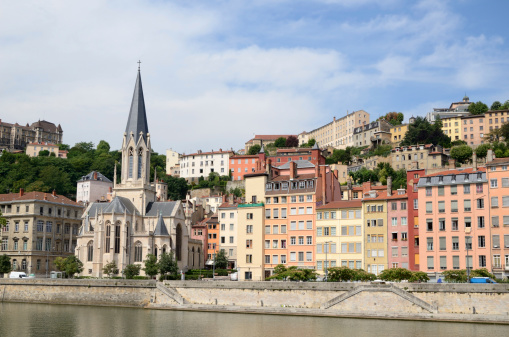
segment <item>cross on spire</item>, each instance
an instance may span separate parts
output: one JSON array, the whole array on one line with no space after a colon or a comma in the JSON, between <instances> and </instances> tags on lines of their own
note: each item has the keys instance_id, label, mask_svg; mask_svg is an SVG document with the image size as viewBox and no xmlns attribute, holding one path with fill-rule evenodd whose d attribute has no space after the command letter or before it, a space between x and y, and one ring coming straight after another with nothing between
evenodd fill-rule
<instances>
[{"instance_id":1,"label":"cross on spire","mask_svg":"<svg viewBox=\"0 0 509 337\"><path fill-rule=\"evenodd\" d=\"M140 60L136 63L138 63L138 71L140 71L141 60L140 62Z\"/></svg>"}]
</instances>

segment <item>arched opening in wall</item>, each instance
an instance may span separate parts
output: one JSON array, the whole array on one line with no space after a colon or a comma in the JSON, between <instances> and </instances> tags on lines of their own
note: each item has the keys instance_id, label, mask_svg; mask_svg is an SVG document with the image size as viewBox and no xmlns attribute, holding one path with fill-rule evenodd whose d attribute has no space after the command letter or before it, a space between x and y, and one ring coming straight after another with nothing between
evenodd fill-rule
<instances>
[{"instance_id":1,"label":"arched opening in wall","mask_svg":"<svg viewBox=\"0 0 509 337\"><path fill-rule=\"evenodd\" d=\"M167 246L165 245L163 245L162 249L162 253L165 254L167 253Z\"/></svg>"},{"instance_id":2,"label":"arched opening in wall","mask_svg":"<svg viewBox=\"0 0 509 337\"><path fill-rule=\"evenodd\" d=\"M154 254L157 260L158 254L158 248L156 245L154 249Z\"/></svg>"},{"instance_id":3,"label":"arched opening in wall","mask_svg":"<svg viewBox=\"0 0 509 337\"><path fill-rule=\"evenodd\" d=\"M130 256L130 247L131 249L130 242L130 236L129 238L130 232L130 226L129 222L127 222L126 227L126 240L125 245L127 253L127 256Z\"/></svg>"},{"instance_id":4,"label":"arched opening in wall","mask_svg":"<svg viewBox=\"0 0 509 337\"><path fill-rule=\"evenodd\" d=\"M114 252L115 254L119 254L120 252L120 241L121 225L120 221L117 221L115 225L115 243Z\"/></svg>"},{"instance_id":5,"label":"arched opening in wall","mask_svg":"<svg viewBox=\"0 0 509 337\"><path fill-rule=\"evenodd\" d=\"M110 221L106 221L106 225L105 223L106 228L105 245L105 253L109 253L110 252L111 244L111 225Z\"/></svg>"},{"instance_id":6,"label":"arched opening in wall","mask_svg":"<svg viewBox=\"0 0 509 337\"><path fill-rule=\"evenodd\" d=\"M194 268L195 264L195 251L194 246L191 251L192 251L192 265Z\"/></svg>"},{"instance_id":7,"label":"arched opening in wall","mask_svg":"<svg viewBox=\"0 0 509 337\"><path fill-rule=\"evenodd\" d=\"M92 240L88 242L87 247L87 260L88 262L92 262L93 260L93 240Z\"/></svg>"},{"instance_id":8,"label":"arched opening in wall","mask_svg":"<svg viewBox=\"0 0 509 337\"><path fill-rule=\"evenodd\" d=\"M197 250L198 256L198 267L201 267L201 250L199 246Z\"/></svg>"},{"instance_id":9,"label":"arched opening in wall","mask_svg":"<svg viewBox=\"0 0 509 337\"><path fill-rule=\"evenodd\" d=\"M177 224L176 231L176 248L175 246L176 259L177 261L181 261L182 259L182 229L181 224Z\"/></svg>"},{"instance_id":10,"label":"arched opening in wall","mask_svg":"<svg viewBox=\"0 0 509 337\"><path fill-rule=\"evenodd\" d=\"M143 257L143 253L142 250L143 250L141 242L137 241L135 244L134 257L134 262L142 262Z\"/></svg>"},{"instance_id":11,"label":"arched opening in wall","mask_svg":"<svg viewBox=\"0 0 509 337\"><path fill-rule=\"evenodd\" d=\"M128 150L128 178L133 178L133 174L134 156L134 151L132 147L131 146Z\"/></svg>"},{"instance_id":12,"label":"arched opening in wall","mask_svg":"<svg viewBox=\"0 0 509 337\"><path fill-rule=\"evenodd\" d=\"M142 164L143 150L144 149L140 148L138 150L138 164L137 173L137 177L139 180L142 176Z\"/></svg>"}]
</instances>

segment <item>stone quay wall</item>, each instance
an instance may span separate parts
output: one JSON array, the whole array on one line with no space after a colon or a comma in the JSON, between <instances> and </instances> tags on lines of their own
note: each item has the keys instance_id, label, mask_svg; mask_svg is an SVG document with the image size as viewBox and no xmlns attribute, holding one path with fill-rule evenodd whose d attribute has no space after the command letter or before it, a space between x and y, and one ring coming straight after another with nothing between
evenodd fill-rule
<instances>
[{"instance_id":1,"label":"stone quay wall","mask_svg":"<svg viewBox=\"0 0 509 337\"><path fill-rule=\"evenodd\" d=\"M154 309L187 310L269 314L375 318L483 322L509 324L509 284L418 284L406 283L384 284L360 283L282 282L189 281L167 281L163 282L132 280L94 280L0 279L0 301L13 302L140 307Z\"/></svg>"}]
</instances>

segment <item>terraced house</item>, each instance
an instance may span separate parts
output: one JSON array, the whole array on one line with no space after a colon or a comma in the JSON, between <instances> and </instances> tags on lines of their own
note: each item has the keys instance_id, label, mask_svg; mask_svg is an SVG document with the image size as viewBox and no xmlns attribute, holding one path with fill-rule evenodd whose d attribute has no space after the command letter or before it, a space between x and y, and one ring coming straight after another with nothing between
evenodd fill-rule
<instances>
[{"instance_id":1,"label":"terraced house","mask_svg":"<svg viewBox=\"0 0 509 337\"><path fill-rule=\"evenodd\" d=\"M419 218L419 236L421 241L419 253L421 259L420 270L431 273L449 270L471 268L475 269L484 268L491 270L490 251L491 244L489 220L488 189L488 181L485 168L474 168L450 170L427 175L420 177L418 185Z\"/></svg>"}]
</instances>

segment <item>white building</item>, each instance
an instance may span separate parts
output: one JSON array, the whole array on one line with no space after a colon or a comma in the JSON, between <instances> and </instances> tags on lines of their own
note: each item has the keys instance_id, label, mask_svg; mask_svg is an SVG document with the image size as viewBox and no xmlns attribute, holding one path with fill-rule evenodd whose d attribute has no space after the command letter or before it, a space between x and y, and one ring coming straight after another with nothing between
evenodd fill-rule
<instances>
[{"instance_id":1,"label":"white building","mask_svg":"<svg viewBox=\"0 0 509 337\"><path fill-rule=\"evenodd\" d=\"M219 206L218 215L218 219L220 224L219 245L219 249L224 250L228 258L229 268L235 269L237 266L237 239L238 221L237 223L238 215L238 204L233 201L233 195L230 195L231 201L227 201Z\"/></svg>"},{"instance_id":2,"label":"white building","mask_svg":"<svg viewBox=\"0 0 509 337\"><path fill-rule=\"evenodd\" d=\"M111 196L113 185L112 181L99 172L93 171L85 176L84 176L78 181L77 186L76 202L82 202L86 204L97 201L99 202L103 201L104 202L109 200L109 195Z\"/></svg>"},{"instance_id":3,"label":"white building","mask_svg":"<svg viewBox=\"0 0 509 337\"><path fill-rule=\"evenodd\" d=\"M174 176L175 168L178 164L179 166L179 161L181 156L178 152L174 151L170 148L171 149L166 150L166 174Z\"/></svg>"},{"instance_id":4,"label":"white building","mask_svg":"<svg viewBox=\"0 0 509 337\"><path fill-rule=\"evenodd\" d=\"M187 155L182 155L180 161L180 177L185 179L189 182L193 182L197 183L199 178L202 177L207 178L211 172L217 172L220 176L229 175L229 158L234 155L234 151L224 151L220 148L219 151L203 152L199 150L195 153Z\"/></svg>"}]
</instances>

